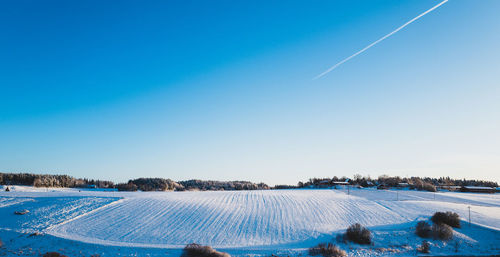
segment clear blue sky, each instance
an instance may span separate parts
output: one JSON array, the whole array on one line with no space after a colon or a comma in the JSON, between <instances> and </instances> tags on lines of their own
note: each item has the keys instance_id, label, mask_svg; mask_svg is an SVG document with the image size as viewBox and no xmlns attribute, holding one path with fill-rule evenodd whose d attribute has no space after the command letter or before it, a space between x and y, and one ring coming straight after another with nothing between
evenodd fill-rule
<instances>
[{"instance_id":1,"label":"clear blue sky","mask_svg":"<svg viewBox=\"0 0 500 257\"><path fill-rule=\"evenodd\" d=\"M358 173L375 177L382 174L487 179L500 181L500 24L498 0L453 0L318 80L311 78L438 3L434 0L334 1L21 1L0 2L0 172L64 173L76 176L124 181L138 177L162 177L177 180L191 179L244 180L274 184L292 184L311 177L331 177Z\"/></svg>"}]
</instances>

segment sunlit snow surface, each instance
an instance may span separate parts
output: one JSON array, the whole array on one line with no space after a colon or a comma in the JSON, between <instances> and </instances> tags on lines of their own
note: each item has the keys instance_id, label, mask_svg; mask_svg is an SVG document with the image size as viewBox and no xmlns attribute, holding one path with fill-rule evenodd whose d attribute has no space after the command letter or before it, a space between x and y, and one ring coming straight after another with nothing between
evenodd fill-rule
<instances>
[{"instance_id":1,"label":"sunlit snow surface","mask_svg":"<svg viewBox=\"0 0 500 257\"><path fill-rule=\"evenodd\" d=\"M19 187L17 191L0 193L0 216L0 228L19 232L39 231L61 238L110 246L139 247L155 249L172 248L181 248L192 242L208 245L243 254L246 250L305 249L319 242L332 241L336 233L342 232L350 225L357 222L371 228L374 232L375 246L399 245L401 249L414 248L416 238L412 228L418 220L428 219L435 211L453 211L459 213L463 220L467 220L470 205L472 220L482 232L468 232L467 227L456 231L455 239L471 244L470 249L477 247L473 242L484 241L481 246L486 253L495 253L500 242L500 198L498 194L434 193L403 190L375 190L371 189L339 190L296 190L177 192L137 192L133 193L67 190L42 190ZM27 209L31 212L23 216L13 215L14 210ZM437 247L449 250L450 246L445 244Z\"/></svg>"}]
</instances>

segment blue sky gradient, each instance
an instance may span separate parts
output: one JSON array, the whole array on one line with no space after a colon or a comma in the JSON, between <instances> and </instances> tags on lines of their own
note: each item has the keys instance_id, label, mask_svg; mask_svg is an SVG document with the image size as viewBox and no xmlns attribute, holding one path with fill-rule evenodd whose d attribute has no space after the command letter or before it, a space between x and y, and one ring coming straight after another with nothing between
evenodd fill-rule
<instances>
[{"instance_id":1,"label":"blue sky gradient","mask_svg":"<svg viewBox=\"0 0 500 257\"><path fill-rule=\"evenodd\" d=\"M486 179L500 181L500 50L499 0L453 0L318 80L311 80L318 74L438 3L430 0L406 1L394 0L378 1L347 0L343 1L269 1L245 2L223 1L212 2L192 1L7 1L0 4L0 121L0 172L66 173L75 176L125 181L137 177L163 177L178 180L188 179L247 180L272 184L292 184L310 177L359 174L375 176L383 174Z\"/></svg>"}]
</instances>

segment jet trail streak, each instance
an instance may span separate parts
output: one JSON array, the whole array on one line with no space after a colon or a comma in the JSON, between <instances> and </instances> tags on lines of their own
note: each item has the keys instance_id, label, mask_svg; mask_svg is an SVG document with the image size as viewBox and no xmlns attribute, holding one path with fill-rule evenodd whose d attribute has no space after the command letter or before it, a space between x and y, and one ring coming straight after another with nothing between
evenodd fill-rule
<instances>
[{"instance_id":1,"label":"jet trail streak","mask_svg":"<svg viewBox=\"0 0 500 257\"><path fill-rule=\"evenodd\" d=\"M344 63L355 57L360 54L389 37L396 33L407 26L420 18L436 9L445 3L449 1L448 0L444 0L435 6L414 18L404 24L388 34L379 39L352 55L339 62L328 69L314 78L313 80L318 79L335 69Z\"/></svg>"}]
</instances>

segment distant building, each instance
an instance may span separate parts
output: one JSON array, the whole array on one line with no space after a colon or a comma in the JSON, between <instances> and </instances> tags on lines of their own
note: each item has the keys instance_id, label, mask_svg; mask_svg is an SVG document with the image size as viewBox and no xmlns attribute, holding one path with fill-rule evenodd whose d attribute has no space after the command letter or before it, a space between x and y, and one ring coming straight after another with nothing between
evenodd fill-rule
<instances>
[{"instance_id":1,"label":"distant building","mask_svg":"<svg viewBox=\"0 0 500 257\"><path fill-rule=\"evenodd\" d=\"M460 189L461 192L467 192L484 193L495 193L495 188L491 187L472 186L471 186L462 186Z\"/></svg>"},{"instance_id":2,"label":"distant building","mask_svg":"<svg viewBox=\"0 0 500 257\"><path fill-rule=\"evenodd\" d=\"M410 186L410 184L409 183L405 183L401 182L402 183L398 183L397 187L400 188L409 188Z\"/></svg>"},{"instance_id":3,"label":"distant building","mask_svg":"<svg viewBox=\"0 0 500 257\"><path fill-rule=\"evenodd\" d=\"M318 186L318 187L323 188L325 188L331 186L331 181L327 179L325 180L323 180L319 181Z\"/></svg>"},{"instance_id":4,"label":"distant building","mask_svg":"<svg viewBox=\"0 0 500 257\"><path fill-rule=\"evenodd\" d=\"M336 190L339 186L341 189L346 187L350 185L348 181L348 180L344 181L337 181L333 182L335 188Z\"/></svg>"},{"instance_id":5,"label":"distant building","mask_svg":"<svg viewBox=\"0 0 500 257\"><path fill-rule=\"evenodd\" d=\"M377 189L382 190L389 189L389 187L384 184L381 184L377 186Z\"/></svg>"}]
</instances>

